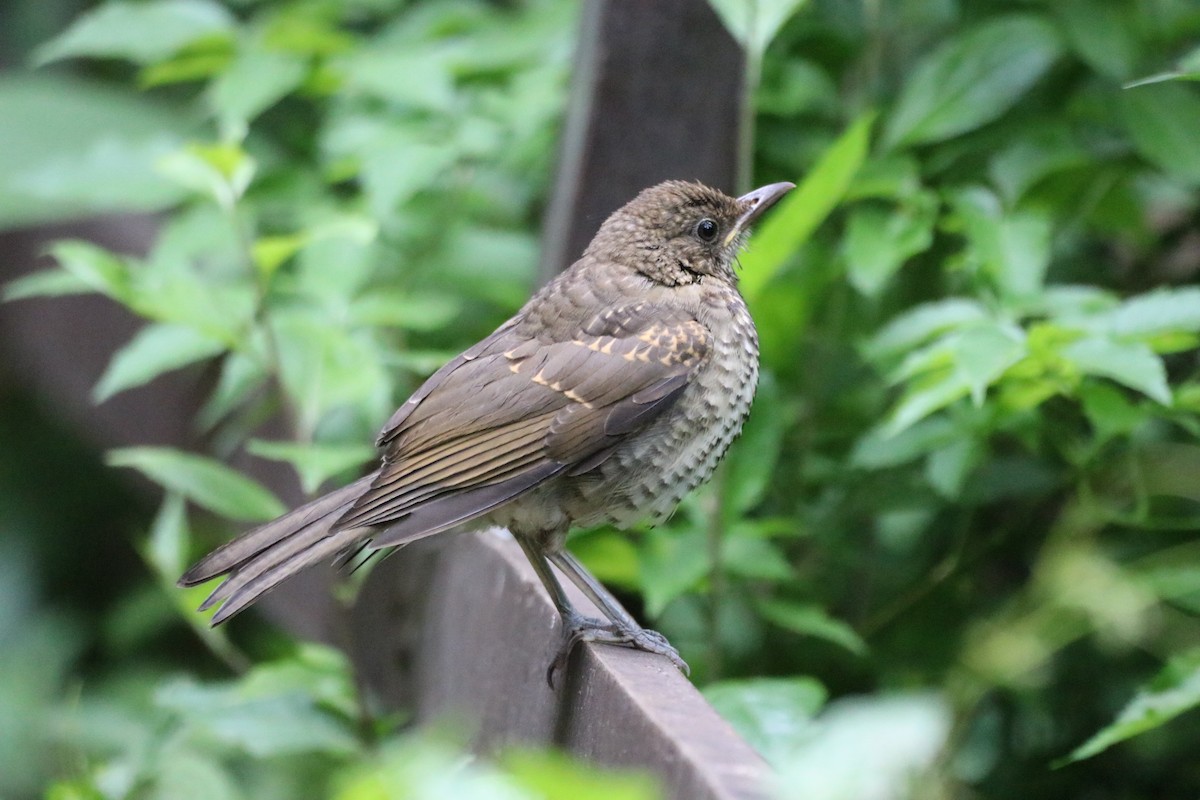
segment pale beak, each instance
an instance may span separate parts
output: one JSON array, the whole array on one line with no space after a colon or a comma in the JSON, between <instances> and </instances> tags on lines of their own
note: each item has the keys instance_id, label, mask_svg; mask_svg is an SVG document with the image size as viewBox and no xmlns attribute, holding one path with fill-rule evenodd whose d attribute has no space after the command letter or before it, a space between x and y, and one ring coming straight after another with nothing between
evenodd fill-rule
<instances>
[{"instance_id":1,"label":"pale beak","mask_svg":"<svg viewBox=\"0 0 1200 800\"><path fill-rule=\"evenodd\" d=\"M780 182L764 186L754 190L738 198L739 204L748 206L747 210L738 218L733 228L725 238L726 246L738 235L754 223L762 214L776 203L788 192L796 186L792 182Z\"/></svg>"},{"instance_id":2,"label":"pale beak","mask_svg":"<svg viewBox=\"0 0 1200 800\"><path fill-rule=\"evenodd\" d=\"M736 227L740 229L745 229L761 216L768 209L781 199L785 194L795 187L795 183L787 182L780 182L761 187L738 198L740 204L749 205L749 209L737 220Z\"/></svg>"}]
</instances>

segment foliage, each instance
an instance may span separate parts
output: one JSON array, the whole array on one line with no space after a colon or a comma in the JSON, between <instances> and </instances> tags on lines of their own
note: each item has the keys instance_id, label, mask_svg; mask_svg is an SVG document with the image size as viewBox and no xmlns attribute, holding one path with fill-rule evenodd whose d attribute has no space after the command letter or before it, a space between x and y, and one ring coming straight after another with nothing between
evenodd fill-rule
<instances>
[{"instance_id":1,"label":"foliage","mask_svg":"<svg viewBox=\"0 0 1200 800\"><path fill-rule=\"evenodd\" d=\"M1143 796L1196 793L1196 662L1200 448L1200 289L1196 289L1200 107L1196 86L1200 14L1187 2L873 2L721 0L718 11L750 55L754 175L801 184L764 223L742 259L744 288L759 328L765 372L752 416L721 474L663 526L629 535L584 531L572 546L602 579L642 597L646 614L678 645L710 698L808 796ZM525 299L534 261L534 210L544 194L572 39L571 4L541 0L512 4L450 3L152 0L99 5L37 51L38 63L92 57L148 91L140 96L59 74L0 81L5 107L45 110L50 91L91 126L64 126L62 107L31 119L19 152L0 147L0 225L103 209L167 210L161 237L143 259L72 241L55 246L56 268L9 285L8 298L98 291L149 321L114 358L95 391L99 401L187 365L216 362L220 375L198 420L216 445L211 458L136 447L109 456L166 486L167 498L140 551L160 584L169 585L212 517L264 518L279 501L220 463L238 449L293 464L307 491L350 474L372 454L364 445L407 388ZM384 797L388 786L422 786L454 759L438 740L397 748L386 725L373 726L330 653L306 650L220 686L162 675L152 698L113 693L108 710L138 736L91 739L87 727L58 729L88 767L55 787L56 796L117 796L192 781L214 796L287 795L296 753L336 797ZM49 696L81 646L62 621L38 617L12 670L33 697ZM540 755L504 766L448 770L454 791L501 797L571 769ZM288 422L286 440L253 441L262 419L280 410ZM205 631L206 643L232 665L245 660L223 637ZM37 681L19 669L40 654L56 667ZM654 790L614 778L632 798ZM173 592L171 605L190 609L196 597ZM292 675L264 692L263 674ZM307 740L287 736L304 715ZM231 710L225 728L206 709Z\"/></svg>"}]
</instances>

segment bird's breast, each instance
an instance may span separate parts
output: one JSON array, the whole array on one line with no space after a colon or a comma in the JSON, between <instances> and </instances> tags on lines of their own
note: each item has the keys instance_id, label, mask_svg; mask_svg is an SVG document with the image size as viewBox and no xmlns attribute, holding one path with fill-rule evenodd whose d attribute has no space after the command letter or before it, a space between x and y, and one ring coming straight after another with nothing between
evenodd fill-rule
<instances>
[{"instance_id":1,"label":"bird's breast","mask_svg":"<svg viewBox=\"0 0 1200 800\"><path fill-rule=\"evenodd\" d=\"M624 527L646 518L665 519L685 495L709 477L739 432L752 404L758 377L758 346L756 330L742 298L730 287L720 287L700 294L695 316L709 329L711 346L708 357L676 402L641 433L631 437L592 474L583 476L573 488L574 500L568 503L570 515L578 525L609 523Z\"/></svg>"}]
</instances>

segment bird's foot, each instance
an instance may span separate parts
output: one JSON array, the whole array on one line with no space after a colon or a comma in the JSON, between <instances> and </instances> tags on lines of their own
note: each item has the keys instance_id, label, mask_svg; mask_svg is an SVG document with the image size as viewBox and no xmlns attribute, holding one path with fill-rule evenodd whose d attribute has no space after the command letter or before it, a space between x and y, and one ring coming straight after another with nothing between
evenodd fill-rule
<instances>
[{"instance_id":1,"label":"bird's foot","mask_svg":"<svg viewBox=\"0 0 1200 800\"><path fill-rule=\"evenodd\" d=\"M572 651L579 642L594 642L625 646L666 657L685 674L690 674L689 667L676 650L661 633L636 626L627 626L578 614L571 614L563 616L562 643L547 672L549 686L554 689L554 676L557 671L565 668Z\"/></svg>"}]
</instances>

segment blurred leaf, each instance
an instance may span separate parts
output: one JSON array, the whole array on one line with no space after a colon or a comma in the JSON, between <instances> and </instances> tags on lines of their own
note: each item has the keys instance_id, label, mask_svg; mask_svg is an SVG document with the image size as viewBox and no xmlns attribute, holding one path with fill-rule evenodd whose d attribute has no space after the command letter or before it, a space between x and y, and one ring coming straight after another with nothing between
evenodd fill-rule
<instances>
[{"instance_id":1,"label":"blurred leaf","mask_svg":"<svg viewBox=\"0 0 1200 800\"><path fill-rule=\"evenodd\" d=\"M1200 149L1195 146L1195 131L1200 129L1200 98L1193 87L1181 84L1162 83L1125 90L1118 96L1120 117L1138 153L1167 174L1178 176L1194 185L1200 181Z\"/></svg>"},{"instance_id":2,"label":"blurred leaf","mask_svg":"<svg viewBox=\"0 0 1200 800\"><path fill-rule=\"evenodd\" d=\"M930 453L926 464L925 475L931 487L945 498L953 500L959 497L966 481L975 467L982 460L984 453L978 442L969 438L961 438Z\"/></svg>"},{"instance_id":3,"label":"blurred leaf","mask_svg":"<svg viewBox=\"0 0 1200 800\"><path fill-rule=\"evenodd\" d=\"M711 4L732 36L755 58L760 58L781 27L805 4L807 0L709 0Z\"/></svg>"},{"instance_id":4,"label":"blurred leaf","mask_svg":"<svg viewBox=\"0 0 1200 800\"><path fill-rule=\"evenodd\" d=\"M225 139L240 139L244 137L248 125L256 117L299 86L308 72L308 65L303 59L288 53L267 51L253 47L239 53L210 86L209 100Z\"/></svg>"},{"instance_id":5,"label":"blurred leaf","mask_svg":"<svg viewBox=\"0 0 1200 800\"><path fill-rule=\"evenodd\" d=\"M638 551L627 534L609 529L601 529L570 537L569 548L602 583L636 589L640 589Z\"/></svg>"},{"instance_id":6,"label":"blurred leaf","mask_svg":"<svg viewBox=\"0 0 1200 800\"><path fill-rule=\"evenodd\" d=\"M965 298L948 298L943 300L917 305L898 315L875 334L864 347L867 356L876 361L883 361L897 358L932 338L951 329L969 327L970 323L981 322L989 318L988 310L976 300Z\"/></svg>"},{"instance_id":7,"label":"blurred leaf","mask_svg":"<svg viewBox=\"0 0 1200 800\"><path fill-rule=\"evenodd\" d=\"M333 444L290 442L279 441L273 442L251 439L245 447L249 453L267 459L289 463L296 471L300 478L303 491L309 495L315 494L322 484L329 479L352 468L360 466L375 459L378 455L375 448L365 444Z\"/></svg>"},{"instance_id":8,"label":"blurred leaf","mask_svg":"<svg viewBox=\"0 0 1200 800\"><path fill-rule=\"evenodd\" d=\"M1053 28L1040 18L1028 14L992 18L936 48L917 65L904 87L886 126L882 144L889 149L939 141L965 133L1000 117L1040 78L1059 55L1060 46Z\"/></svg>"},{"instance_id":9,"label":"blurred leaf","mask_svg":"<svg viewBox=\"0 0 1200 800\"><path fill-rule=\"evenodd\" d=\"M374 289L355 300L350 310L350 316L357 322L364 325L394 327L418 331L432 331L441 329L453 322L461 310L461 302L450 294L381 289Z\"/></svg>"},{"instance_id":10,"label":"blurred leaf","mask_svg":"<svg viewBox=\"0 0 1200 800\"><path fill-rule=\"evenodd\" d=\"M235 22L233 16L220 4L206 0L144 0L140 2L115 2L111 1L81 14L67 30L37 49L33 59L38 66L60 59L85 56L94 57L123 58L141 64L162 60L188 44L203 37L227 33Z\"/></svg>"},{"instance_id":11,"label":"blurred leaf","mask_svg":"<svg viewBox=\"0 0 1200 800\"><path fill-rule=\"evenodd\" d=\"M189 541L189 531L187 522L185 497L180 493L168 490L150 531L145 551L148 560L162 577L172 584L185 569L187 564Z\"/></svg>"},{"instance_id":12,"label":"blurred leaf","mask_svg":"<svg viewBox=\"0 0 1200 800\"><path fill-rule=\"evenodd\" d=\"M853 178L866 156L874 113L866 113L859 117L838 139L826 149L800 184L780 201L753 234L750 247L739 259L741 266L740 289L753 309L755 299L784 265L786 261L812 234L817 227L841 201Z\"/></svg>"},{"instance_id":13,"label":"blurred leaf","mask_svg":"<svg viewBox=\"0 0 1200 800\"><path fill-rule=\"evenodd\" d=\"M1098 3L1087 0L1059 0L1047 8L1063 18L1061 28L1070 44L1086 62L1103 75L1119 80L1127 79L1140 59L1138 13L1133 5L1122 3Z\"/></svg>"},{"instance_id":14,"label":"blurred leaf","mask_svg":"<svg viewBox=\"0 0 1200 800\"><path fill-rule=\"evenodd\" d=\"M1182 80L1195 81L1200 80L1200 47L1197 47L1179 60L1177 69L1152 75L1126 84L1124 88L1129 89L1149 84L1175 80Z\"/></svg>"},{"instance_id":15,"label":"blurred leaf","mask_svg":"<svg viewBox=\"0 0 1200 800\"><path fill-rule=\"evenodd\" d=\"M813 733L815 716L827 700L828 692L817 680L807 677L757 678L722 681L710 684L702 689L705 697L751 746L773 764L795 749Z\"/></svg>"},{"instance_id":16,"label":"blurred leaf","mask_svg":"<svg viewBox=\"0 0 1200 800\"><path fill-rule=\"evenodd\" d=\"M896 208L886 209L873 205L856 208L848 218L844 246L848 280L859 291L869 296L876 296L908 258L924 251L930 246L933 238L933 226L937 216L938 204L936 197L929 193L922 193Z\"/></svg>"},{"instance_id":17,"label":"blurred leaf","mask_svg":"<svg viewBox=\"0 0 1200 800\"><path fill-rule=\"evenodd\" d=\"M1117 743L1162 726L1177 716L1200 705L1200 650L1193 649L1173 658L1162 671L1127 704L1114 722L1099 731L1058 764L1062 765L1090 758Z\"/></svg>"},{"instance_id":18,"label":"blurred leaf","mask_svg":"<svg viewBox=\"0 0 1200 800\"><path fill-rule=\"evenodd\" d=\"M168 489L179 493L206 509L236 520L262 521L278 516L287 510L270 492L253 480L209 458L161 447L130 447L110 451L106 459L109 466L134 468Z\"/></svg>"},{"instance_id":19,"label":"blurred leaf","mask_svg":"<svg viewBox=\"0 0 1200 800\"><path fill-rule=\"evenodd\" d=\"M238 800L241 796L231 774L214 758L179 748L160 761L146 796L154 800L183 800L190 798L209 800Z\"/></svg>"},{"instance_id":20,"label":"blurred leaf","mask_svg":"<svg viewBox=\"0 0 1200 800\"><path fill-rule=\"evenodd\" d=\"M1179 332L1194 333L1200 332L1200 288L1188 287L1172 289L1160 289L1130 298L1105 313L1096 315L1084 322L1089 328L1102 330L1120 339L1135 339L1152 343L1156 338Z\"/></svg>"},{"instance_id":21,"label":"blurred leaf","mask_svg":"<svg viewBox=\"0 0 1200 800\"><path fill-rule=\"evenodd\" d=\"M735 528L727 533L722 542L722 563L729 572L742 578L785 581L793 577L795 572L781 550L770 541Z\"/></svg>"},{"instance_id":22,"label":"blurred leaf","mask_svg":"<svg viewBox=\"0 0 1200 800\"><path fill-rule=\"evenodd\" d=\"M1062 350L1062 357L1085 374L1107 377L1140 392L1165 405L1171 405L1171 391L1168 385L1165 367L1161 359L1147 345L1135 343L1122 343L1101 337L1088 337L1071 343Z\"/></svg>"},{"instance_id":23,"label":"blurred leaf","mask_svg":"<svg viewBox=\"0 0 1200 800\"><path fill-rule=\"evenodd\" d=\"M1052 228L1051 220L1042 212L1026 211L1005 212L996 196L981 187L971 187L950 192L948 199L954 213L948 224L965 235L968 245L963 254L969 268L988 277L1008 302L1031 297L1041 290L1049 263Z\"/></svg>"},{"instance_id":24,"label":"blurred leaf","mask_svg":"<svg viewBox=\"0 0 1200 800\"><path fill-rule=\"evenodd\" d=\"M1147 421L1147 414L1135 405L1126 397L1124 392L1105 382L1087 381L1080 388L1079 393L1084 412L1095 429L1097 438L1101 441L1130 434L1139 426Z\"/></svg>"},{"instance_id":25,"label":"blurred leaf","mask_svg":"<svg viewBox=\"0 0 1200 800\"><path fill-rule=\"evenodd\" d=\"M328 645L301 642L297 645L294 653L286 657L256 665L239 681L238 690L240 696L250 699L294 693L306 696L314 705L336 713L346 720L351 720L361 713L352 666L343 652Z\"/></svg>"},{"instance_id":26,"label":"blurred leaf","mask_svg":"<svg viewBox=\"0 0 1200 800\"><path fill-rule=\"evenodd\" d=\"M953 717L949 703L935 694L877 695L839 698L826 706L812 731L789 756L777 764L776 784L781 797L838 799L859 798L900 798L926 784L924 780L948 744Z\"/></svg>"},{"instance_id":27,"label":"blurred leaf","mask_svg":"<svg viewBox=\"0 0 1200 800\"><path fill-rule=\"evenodd\" d=\"M87 242L66 240L57 242L49 252L66 271L91 290L123 303L129 303L132 297L130 271L126 261L98 246Z\"/></svg>"},{"instance_id":28,"label":"blurred leaf","mask_svg":"<svg viewBox=\"0 0 1200 800\"><path fill-rule=\"evenodd\" d=\"M517 750L505 753L500 764L515 784L527 790L539 800L651 800L662 797L657 781L651 774L612 769L589 761L578 760L560 752L550 751Z\"/></svg>"},{"instance_id":29,"label":"blurred leaf","mask_svg":"<svg viewBox=\"0 0 1200 800\"><path fill-rule=\"evenodd\" d=\"M993 156L989 162L988 173L994 185L1010 206L1016 204L1030 189L1049 176L1064 170L1087 166L1090 157L1065 122L1048 119L1045 124L1040 124L1020 133L1018 138Z\"/></svg>"},{"instance_id":30,"label":"blurred leaf","mask_svg":"<svg viewBox=\"0 0 1200 800\"><path fill-rule=\"evenodd\" d=\"M38 297L50 297L83 294L93 291L92 286L73 272L61 269L50 269L29 274L11 281L4 286L3 300L8 301Z\"/></svg>"},{"instance_id":31,"label":"blurred leaf","mask_svg":"<svg viewBox=\"0 0 1200 800\"><path fill-rule=\"evenodd\" d=\"M114 354L94 390L94 399L98 404L123 391L143 385L165 373L217 355L225 350L225 344L209 337L191 327L169 324L150 324L139 330L132 340Z\"/></svg>"},{"instance_id":32,"label":"blurred leaf","mask_svg":"<svg viewBox=\"0 0 1200 800\"><path fill-rule=\"evenodd\" d=\"M181 716L194 733L235 748L257 758L299 753L350 754L359 747L349 724L317 706L311 696L286 686L267 694L246 695L238 685L201 685L190 679L181 678L163 684L155 692L155 704Z\"/></svg>"},{"instance_id":33,"label":"blurred leaf","mask_svg":"<svg viewBox=\"0 0 1200 800\"><path fill-rule=\"evenodd\" d=\"M844 622L828 615L826 611L817 604L796 602L784 600L763 599L756 603L756 608L763 617L774 624L791 632L824 640L839 646L856 655L865 655L868 650L867 644L851 626Z\"/></svg>"},{"instance_id":34,"label":"blurred leaf","mask_svg":"<svg viewBox=\"0 0 1200 800\"><path fill-rule=\"evenodd\" d=\"M886 435L881 427L873 428L857 442L850 461L851 466L876 470L900 465L917 459L958 439L963 434L948 418L927 418L892 436Z\"/></svg>"},{"instance_id":35,"label":"blurred leaf","mask_svg":"<svg viewBox=\"0 0 1200 800\"><path fill-rule=\"evenodd\" d=\"M156 167L162 175L199 194L211 198L222 209L232 209L249 185L257 169L256 161L236 144L219 144L213 145L192 142L184 148L165 155L157 160Z\"/></svg>"},{"instance_id":36,"label":"blurred leaf","mask_svg":"<svg viewBox=\"0 0 1200 800\"><path fill-rule=\"evenodd\" d=\"M884 429L887 435L895 435L926 416L961 398L970 396L977 406L982 404L987 389L1009 368L1021 360L1027 353L1024 332L1014 326L991 323L976 325L946 334L933 343L911 353L893 375L893 380L908 380L905 391L889 416Z\"/></svg>"},{"instance_id":37,"label":"blurred leaf","mask_svg":"<svg viewBox=\"0 0 1200 800\"><path fill-rule=\"evenodd\" d=\"M705 531L697 526L684 531L654 528L649 531L640 554L640 584L643 589L647 614L653 618L659 616L668 603L688 591L696 587L709 571L709 566Z\"/></svg>"}]
</instances>

